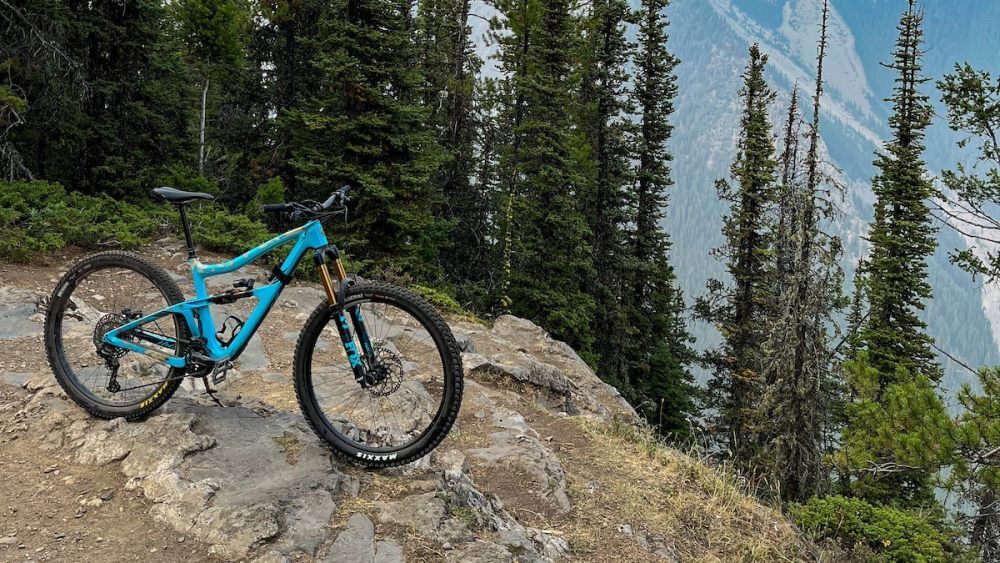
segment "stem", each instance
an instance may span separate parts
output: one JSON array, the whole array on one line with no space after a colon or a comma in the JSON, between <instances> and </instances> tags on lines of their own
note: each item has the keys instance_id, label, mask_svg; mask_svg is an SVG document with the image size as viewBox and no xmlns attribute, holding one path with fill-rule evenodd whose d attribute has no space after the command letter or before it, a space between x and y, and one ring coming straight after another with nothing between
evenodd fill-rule
<instances>
[{"instance_id":1,"label":"stem","mask_svg":"<svg viewBox=\"0 0 1000 563\"><path fill-rule=\"evenodd\" d=\"M199 174L203 175L204 171L205 155L205 142L206 120L207 97L209 86L209 80L206 76L202 94L201 107L200 130L199 155L199 167L198 165Z\"/></svg>"}]
</instances>

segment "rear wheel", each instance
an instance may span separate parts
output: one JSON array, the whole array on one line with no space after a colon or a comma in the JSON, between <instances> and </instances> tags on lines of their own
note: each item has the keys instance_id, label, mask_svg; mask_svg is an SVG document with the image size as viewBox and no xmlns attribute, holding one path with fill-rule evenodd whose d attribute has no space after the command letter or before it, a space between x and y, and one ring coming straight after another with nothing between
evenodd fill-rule
<instances>
[{"instance_id":1,"label":"rear wheel","mask_svg":"<svg viewBox=\"0 0 1000 563\"><path fill-rule=\"evenodd\" d=\"M185 371L172 368L150 357L104 343L103 335L135 319L183 301L183 294L166 272L136 254L114 251L91 255L74 265L59 282L49 303L45 327L46 352L57 382L74 401L93 415L109 419L121 417L132 419L144 417L159 407L171 397L181 383ZM174 343L170 347L157 346L143 340L140 344L168 355L183 356L185 342L189 340L188 326L178 316L168 316L140 326L147 333L162 336ZM125 334L122 339L135 340L136 336Z\"/></svg>"},{"instance_id":2,"label":"rear wheel","mask_svg":"<svg viewBox=\"0 0 1000 563\"><path fill-rule=\"evenodd\" d=\"M420 458L435 448L451 429L460 408L463 376L460 354L450 329L438 313L425 301L409 291L385 283L366 283L350 287L346 292L344 311L358 350L364 349L349 313L352 309L360 312L371 341L371 353L361 357L372 383L363 386L356 381L337 327L338 320L330 306L324 302L313 312L300 336L295 355L295 383L298 400L305 416L317 434L331 445L339 456L354 463L371 467L385 467L404 464Z\"/></svg>"}]
</instances>

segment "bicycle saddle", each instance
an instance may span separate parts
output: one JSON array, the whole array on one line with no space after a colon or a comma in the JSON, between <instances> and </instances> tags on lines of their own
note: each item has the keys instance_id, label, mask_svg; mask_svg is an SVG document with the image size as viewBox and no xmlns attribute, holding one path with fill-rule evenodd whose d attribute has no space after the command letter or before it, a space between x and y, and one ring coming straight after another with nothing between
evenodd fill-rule
<instances>
[{"instance_id":1,"label":"bicycle saddle","mask_svg":"<svg viewBox=\"0 0 1000 563\"><path fill-rule=\"evenodd\" d=\"M151 190L154 194L161 197L167 201L174 204L185 204L195 200L215 200L214 196L207 193L199 192L188 192L169 187L161 187Z\"/></svg>"}]
</instances>

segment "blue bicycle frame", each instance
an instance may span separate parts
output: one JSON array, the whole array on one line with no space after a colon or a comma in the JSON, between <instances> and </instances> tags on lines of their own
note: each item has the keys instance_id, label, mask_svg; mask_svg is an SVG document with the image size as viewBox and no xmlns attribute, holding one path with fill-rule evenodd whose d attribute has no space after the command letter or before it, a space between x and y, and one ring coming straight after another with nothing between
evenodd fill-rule
<instances>
[{"instance_id":1,"label":"blue bicycle frame","mask_svg":"<svg viewBox=\"0 0 1000 563\"><path fill-rule=\"evenodd\" d=\"M235 360L239 356L274 304L303 257L310 251L314 251L330 305L336 305L337 297L324 259L331 248L319 221L313 220L300 227L280 235L235 258L216 264L203 264L196 258L190 258L195 298L165 308L134 320L105 334L104 341L115 346L148 356L175 368L186 368L188 357L171 355L146 347L128 338L132 337L167 348L176 348L174 339L144 330L142 326L171 315L180 315L189 327L193 342L202 342L209 360L218 363ZM224 345L217 339L215 323L211 314L211 304L218 304L218 296L209 295L206 285L207 278L233 272L291 241L295 241L293 248L267 284L256 288L241 297L256 297L258 303L230 342ZM337 307L338 330L356 378L360 384L365 382L365 371L343 310ZM349 313L366 357L373 351L360 311L355 307ZM345 276L338 254L334 251L337 278L343 285Z\"/></svg>"}]
</instances>

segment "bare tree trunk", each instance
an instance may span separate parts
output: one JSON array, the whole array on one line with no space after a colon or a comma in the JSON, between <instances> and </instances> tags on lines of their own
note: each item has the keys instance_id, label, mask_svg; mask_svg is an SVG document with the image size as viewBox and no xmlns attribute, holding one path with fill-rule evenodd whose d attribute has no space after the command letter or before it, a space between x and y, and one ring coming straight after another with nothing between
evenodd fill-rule
<instances>
[{"instance_id":1,"label":"bare tree trunk","mask_svg":"<svg viewBox=\"0 0 1000 563\"><path fill-rule=\"evenodd\" d=\"M201 107L200 130L199 155L199 164L198 168L199 174L204 175L205 151L206 114L207 104L207 98L209 86L209 80L206 76L202 94Z\"/></svg>"}]
</instances>

